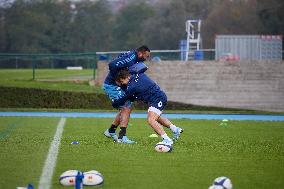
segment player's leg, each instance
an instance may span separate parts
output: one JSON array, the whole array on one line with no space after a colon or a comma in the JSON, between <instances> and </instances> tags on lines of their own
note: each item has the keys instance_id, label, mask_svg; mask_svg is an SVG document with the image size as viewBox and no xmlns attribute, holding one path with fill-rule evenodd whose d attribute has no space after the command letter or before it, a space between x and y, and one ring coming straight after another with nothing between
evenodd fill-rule
<instances>
[{"instance_id":1,"label":"player's leg","mask_svg":"<svg viewBox=\"0 0 284 189\"><path fill-rule=\"evenodd\" d=\"M118 125L119 127L120 121L120 116L121 112L119 111L116 116L113 122L112 121L112 125L115 125L117 129Z\"/></svg>"},{"instance_id":2,"label":"player's leg","mask_svg":"<svg viewBox=\"0 0 284 189\"><path fill-rule=\"evenodd\" d=\"M104 132L104 136L112 138L116 143L118 140L118 138L116 134L116 130L117 128L120 124L121 111L119 111L116 116L110 127ZM103 89L111 101L115 100L115 99L119 98L120 95L122 95L122 89L121 91L120 87L113 85L103 84Z\"/></svg>"},{"instance_id":3,"label":"player's leg","mask_svg":"<svg viewBox=\"0 0 284 189\"><path fill-rule=\"evenodd\" d=\"M116 116L109 129L107 130L111 133L115 133L117 128L120 124L120 118L121 112L119 111Z\"/></svg>"},{"instance_id":4,"label":"player's leg","mask_svg":"<svg viewBox=\"0 0 284 189\"><path fill-rule=\"evenodd\" d=\"M105 136L111 138L113 138L114 141L117 141L118 139L117 135L116 134L116 130L120 123L120 112L118 112L115 118L110 127L110 128L107 129L104 133Z\"/></svg>"},{"instance_id":5,"label":"player's leg","mask_svg":"<svg viewBox=\"0 0 284 189\"><path fill-rule=\"evenodd\" d=\"M118 139L117 135L116 134L116 130L119 124L120 114L120 112L118 112L115 118L110 127L106 130L105 129L104 135L107 137L111 138L115 141L119 140Z\"/></svg>"},{"instance_id":6,"label":"player's leg","mask_svg":"<svg viewBox=\"0 0 284 189\"><path fill-rule=\"evenodd\" d=\"M148 114L147 120L149 125L153 128L156 133L162 136L163 134L164 136L165 132L163 128L161 126L157 120L159 116L158 114L152 111L149 111Z\"/></svg>"},{"instance_id":7,"label":"player's leg","mask_svg":"<svg viewBox=\"0 0 284 189\"><path fill-rule=\"evenodd\" d=\"M158 118L158 122L165 127L170 128L173 133L173 140L178 140L178 139L183 131L184 130L180 128L175 125L168 119L164 117L159 116L161 117Z\"/></svg>"},{"instance_id":8,"label":"player's leg","mask_svg":"<svg viewBox=\"0 0 284 189\"><path fill-rule=\"evenodd\" d=\"M169 128L170 128L170 124L171 126L172 124L169 119L165 118L161 116L160 116L157 121L163 126Z\"/></svg>"},{"instance_id":9,"label":"player's leg","mask_svg":"<svg viewBox=\"0 0 284 189\"><path fill-rule=\"evenodd\" d=\"M148 115L147 119L148 123L154 130L157 134L158 134L163 138L163 142L171 145L173 144L172 138L171 140L166 133L163 128L158 121L159 118L162 112L158 109L156 107L150 106L148 110Z\"/></svg>"},{"instance_id":10,"label":"player's leg","mask_svg":"<svg viewBox=\"0 0 284 189\"><path fill-rule=\"evenodd\" d=\"M128 125L131 111L131 102L126 102L126 103L122 108L121 106L119 121L120 119L120 130L118 140L118 142L132 144L136 143L136 142L129 139L126 134L126 130Z\"/></svg>"}]
</instances>

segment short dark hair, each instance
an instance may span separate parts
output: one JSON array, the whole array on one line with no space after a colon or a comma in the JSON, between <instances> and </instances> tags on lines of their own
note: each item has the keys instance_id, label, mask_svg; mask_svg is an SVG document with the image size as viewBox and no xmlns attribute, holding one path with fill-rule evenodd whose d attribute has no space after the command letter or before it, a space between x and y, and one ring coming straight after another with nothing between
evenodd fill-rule
<instances>
[{"instance_id":1,"label":"short dark hair","mask_svg":"<svg viewBox=\"0 0 284 189\"><path fill-rule=\"evenodd\" d=\"M122 68L124 69L119 70L115 77L115 81L120 81L120 79L124 79L131 75L128 70L127 68Z\"/></svg>"},{"instance_id":2,"label":"short dark hair","mask_svg":"<svg viewBox=\"0 0 284 189\"><path fill-rule=\"evenodd\" d=\"M140 46L139 48L135 49L140 52L145 52L146 51L150 52L150 49L145 45Z\"/></svg>"}]
</instances>

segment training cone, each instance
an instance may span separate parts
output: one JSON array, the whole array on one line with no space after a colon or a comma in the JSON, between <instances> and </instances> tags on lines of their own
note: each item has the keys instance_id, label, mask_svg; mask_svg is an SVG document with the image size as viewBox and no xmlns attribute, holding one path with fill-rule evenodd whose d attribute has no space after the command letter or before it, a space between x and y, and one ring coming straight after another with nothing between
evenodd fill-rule
<instances>
[{"instance_id":1,"label":"training cone","mask_svg":"<svg viewBox=\"0 0 284 189\"><path fill-rule=\"evenodd\" d=\"M148 136L151 138L155 138L159 136L156 134L152 134Z\"/></svg>"}]
</instances>

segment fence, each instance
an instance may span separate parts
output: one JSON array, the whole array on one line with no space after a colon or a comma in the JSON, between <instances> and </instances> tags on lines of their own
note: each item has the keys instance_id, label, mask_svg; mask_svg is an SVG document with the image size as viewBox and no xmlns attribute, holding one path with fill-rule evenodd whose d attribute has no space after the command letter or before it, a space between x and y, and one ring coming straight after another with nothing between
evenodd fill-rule
<instances>
[{"instance_id":1,"label":"fence","mask_svg":"<svg viewBox=\"0 0 284 189\"><path fill-rule=\"evenodd\" d=\"M36 79L36 74L36 70L41 69L68 69L66 68L73 69L93 69L93 78L95 77L96 61L96 53L72 53L50 54L22 54L4 53L0 53L0 68L12 69L16 68L17 69L32 69L32 80ZM67 74L69 78L73 78L68 74ZM44 77L37 77L38 78L44 79Z\"/></svg>"},{"instance_id":2,"label":"fence","mask_svg":"<svg viewBox=\"0 0 284 189\"><path fill-rule=\"evenodd\" d=\"M172 60L181 60L185 59L183 58L186 51L187 50L151 50L151 56L150 61L162 61L167 60L165 61ZM122 53L126 51L110 51L108 52L99 52L95 53L98 55L99 60L104 60L108 61L111 60L121 53ZM214 60L215 58L215 49L203 49L199 50L202 51L204 56L203 55L203 60Z\"/></svg>"},{"instance_id":3,"label":"fence","mask_svg":"<svg viewBox=\"0 0 284 189\"><path fill-rule=\"evenodd\" d=\"M67 69L67 68L75 70L80 69L89 70L88 72L80 73L77 71L62 72L58 75L62 74L66 74L66 76L62 75L62 78L67 79L76 79L80 78L89 79L95 78L96 69L97 61L100 60L109 61L113 59L118 55L125 51L111 51L107 52L101 52L79 53L71 53L49 54L24 54L4 53L0 53L0 68L11 69L32 69L32 79L46 79L46 76L40 75L43 71L36 74L36 70L50 69L55 70L55 69L60 70ZM151 50L151 56L150 61L178 60L182 60L185 50ZM200 49L203 53L202 60L215 60L215 49Z\"/></svg>"}]
</instances>

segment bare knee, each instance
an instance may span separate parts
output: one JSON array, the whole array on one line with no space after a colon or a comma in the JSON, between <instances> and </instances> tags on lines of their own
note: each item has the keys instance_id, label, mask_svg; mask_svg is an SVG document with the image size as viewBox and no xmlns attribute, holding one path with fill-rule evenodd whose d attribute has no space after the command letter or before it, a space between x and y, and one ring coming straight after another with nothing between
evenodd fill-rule
<instances>
[{"instance_id":1,"label":"bare knee","mask_svg":"<svg viewBox=\"0 0 284 189\"><path fill-rule=\"evenodd\" d=\"M149 117L147 119L148 124L151 125L153 124L154 120L153 118Z\"/></svg>"},{"instance_id":2,"label":"bare knee","mask_svg":"<svg viewBox=\"0 0 284 189\"><path fill-rule=\"evenodd\" d=\"M147 121L149 125L154 125L155 123L156 121L157 123L157 120L155 116L149 115L148 114Z\"/></svg>"},{"instance_id":3,"label":"bare knee","mask_svg":"<svg viewBox=\"0 0 284 189\"><path fill-rule=\"evenodd\" d=\"M128 115L129 116L131 112L131 108L125 107L123 108L122 108L120 112L121 114L122 115L127 116Z\"/></svg>"}]
</instances>

